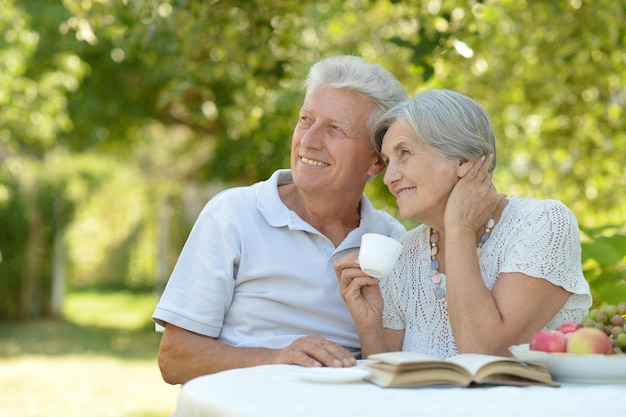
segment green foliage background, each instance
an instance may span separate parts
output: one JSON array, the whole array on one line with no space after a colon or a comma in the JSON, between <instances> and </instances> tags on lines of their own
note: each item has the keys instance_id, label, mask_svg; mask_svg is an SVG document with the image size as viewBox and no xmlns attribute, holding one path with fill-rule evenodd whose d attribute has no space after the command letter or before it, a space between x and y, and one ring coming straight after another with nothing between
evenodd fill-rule
<instances>
[{"instance_id":1,"label":"green foliage background","mask_svg":"<svg viewBox=\"0 0 626 417\"><path fill-rule=\"evenodd\" d=\"M499 145L495 181L499 191L511 195L560 199L575 212L580 222L585 275L591 284L596 303L626 300L626 205L624 199L626 148L626 4L623 0L481 1L473 0L425 1L368 0L332 1L79 0L0 0L0 181L0 319L23 319L54 314L51 291L52 272L62 258L67 287L161 289L200 208L215 191L264 179L276 168L287 166L291 133L302 98L301 83L310 65L325 55L358 54L391 70L411 94L425 87L451 88L474 97L491 112ZM395 214L395 204L378 178L366 190L376 204Z\"/></svg>"}]
</instances>

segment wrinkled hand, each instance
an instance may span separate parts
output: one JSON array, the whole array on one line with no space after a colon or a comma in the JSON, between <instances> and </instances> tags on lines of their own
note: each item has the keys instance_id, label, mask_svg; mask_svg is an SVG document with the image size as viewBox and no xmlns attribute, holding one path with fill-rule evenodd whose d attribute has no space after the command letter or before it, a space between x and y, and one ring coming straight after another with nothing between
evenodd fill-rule
<instances>
[{"instance_id":1,"label":"wrinkled hand","mask_svg":"<svg viewBox=\"0 0 626 417\"><path fill-rule=\"evenodd\" d=\"M360 328L367 327L380 323L384 304L381 293L379 284L379 280L368 275L361 270L357 260L358 254L352 253L336 261L334 265L335 272L339 281L340 293L347 305L351 313L356 325Z\"/></svg>"},{"instance_id":2,"label":"wrinkled hand","mask_svg":"<svg viewBox=\"0 0 626 417\"><path fill-rule=\"evenodd\" d=\"M350 367L356 365L356 360L350 351L343 347L316 334L312 334L297 339L292 343L286 347L280 350L273 362L275 364L294 364L309 367L319 367L323 366L334 367Z\"/></svg>"},{"instance_id":3,"label":"wrinkled hand","mask_svg":"<svg viewBox=\"0 0 626 417\"><path fill-rule=\"evenodd\" d=\"M497 194L495 187L488 173L493 157L490 153L474 162L468 161L463 163L473 164L466 174L457 182L450 195L446 207L444 221L447 227L460 227L475 231L484 227L487 222L493 215L501 201L507 197L503 194Z\"/></svg>"}]
</instances>

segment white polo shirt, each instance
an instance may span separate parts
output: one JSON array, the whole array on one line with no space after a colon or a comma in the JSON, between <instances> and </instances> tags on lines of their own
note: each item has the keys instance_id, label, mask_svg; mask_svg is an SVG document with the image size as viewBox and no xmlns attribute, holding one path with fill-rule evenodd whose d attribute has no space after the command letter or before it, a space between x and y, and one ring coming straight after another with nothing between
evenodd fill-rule
<instances>
[{"instance_id":1,"label":"white polo shirt","mask_svg":"<svg viewBox=\"0 0 626 417\"><path fill-rule=\"evenodd\" d=\"M334 261L351 251L358 250L363 233L374 232L394 236L404 231L402 225L387 213L374 209L364 194L361 199L361 222L336 249L331 241L286 207L278 195L278 185L292 183L291 170L278 170L268 180L249 186L230 189L222 192L209 201L197 219L152 318L158 326L167 322L196 333L216 338L225 343L240 347L282 348L302 336L316 333L351 350L359 350L358 336L350 314L338 291L338 283L333 267Z\"/></svg>"}]
</instances>

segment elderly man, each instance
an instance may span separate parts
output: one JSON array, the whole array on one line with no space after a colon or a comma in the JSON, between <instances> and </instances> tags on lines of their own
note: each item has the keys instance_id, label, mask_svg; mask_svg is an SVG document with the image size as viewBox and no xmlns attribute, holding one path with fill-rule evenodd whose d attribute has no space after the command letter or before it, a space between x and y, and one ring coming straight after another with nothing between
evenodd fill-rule
<instances>
[{"instance_id":1,"label":"elderly man","mask_svg":"<svg viewBox=\"0 0 626 417\"><path fill-rule=\"evenodd\" d=\"M226 190L209 201L196 221L153 316L154 322L165 327L158 358L163 379L168 383L179 384L198 376L228 369L275 363L296 364L309 367L323 366L340 367L354 365L360 350L358 335L350 314L340 295L333 267L334 261L349 252L358 250L361 236L369 231L394 236L405 229L386 212L375 210L363 192L367 181L385 168L383 162L370 144L371 130L378 117L392 106L406 98L406 93L396 78L383 68L351 55L323 59L311 68L305 83L307 90L292 137L291 168L276 171L268 180L249 186Z\"/></svg>"}]
</instances>

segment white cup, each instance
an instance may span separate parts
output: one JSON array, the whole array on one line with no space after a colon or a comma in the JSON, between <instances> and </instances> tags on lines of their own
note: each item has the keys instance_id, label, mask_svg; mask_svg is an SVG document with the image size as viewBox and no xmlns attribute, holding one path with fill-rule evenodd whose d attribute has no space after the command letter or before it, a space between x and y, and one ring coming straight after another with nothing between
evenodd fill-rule
<instances>
[{"instance_id":1,"label":"white cup","mask_svg":"<svg viewBox=\"0 0 626 417\"><path fill-rule=\"evenodd\" d=\"M365 233L362 237L358 260L360 266L363 272L376 278L380 278L389 274L395 265L403 249L403 245L394 239L385 235L373 233Z\"/></svg>"}]
</instances>

